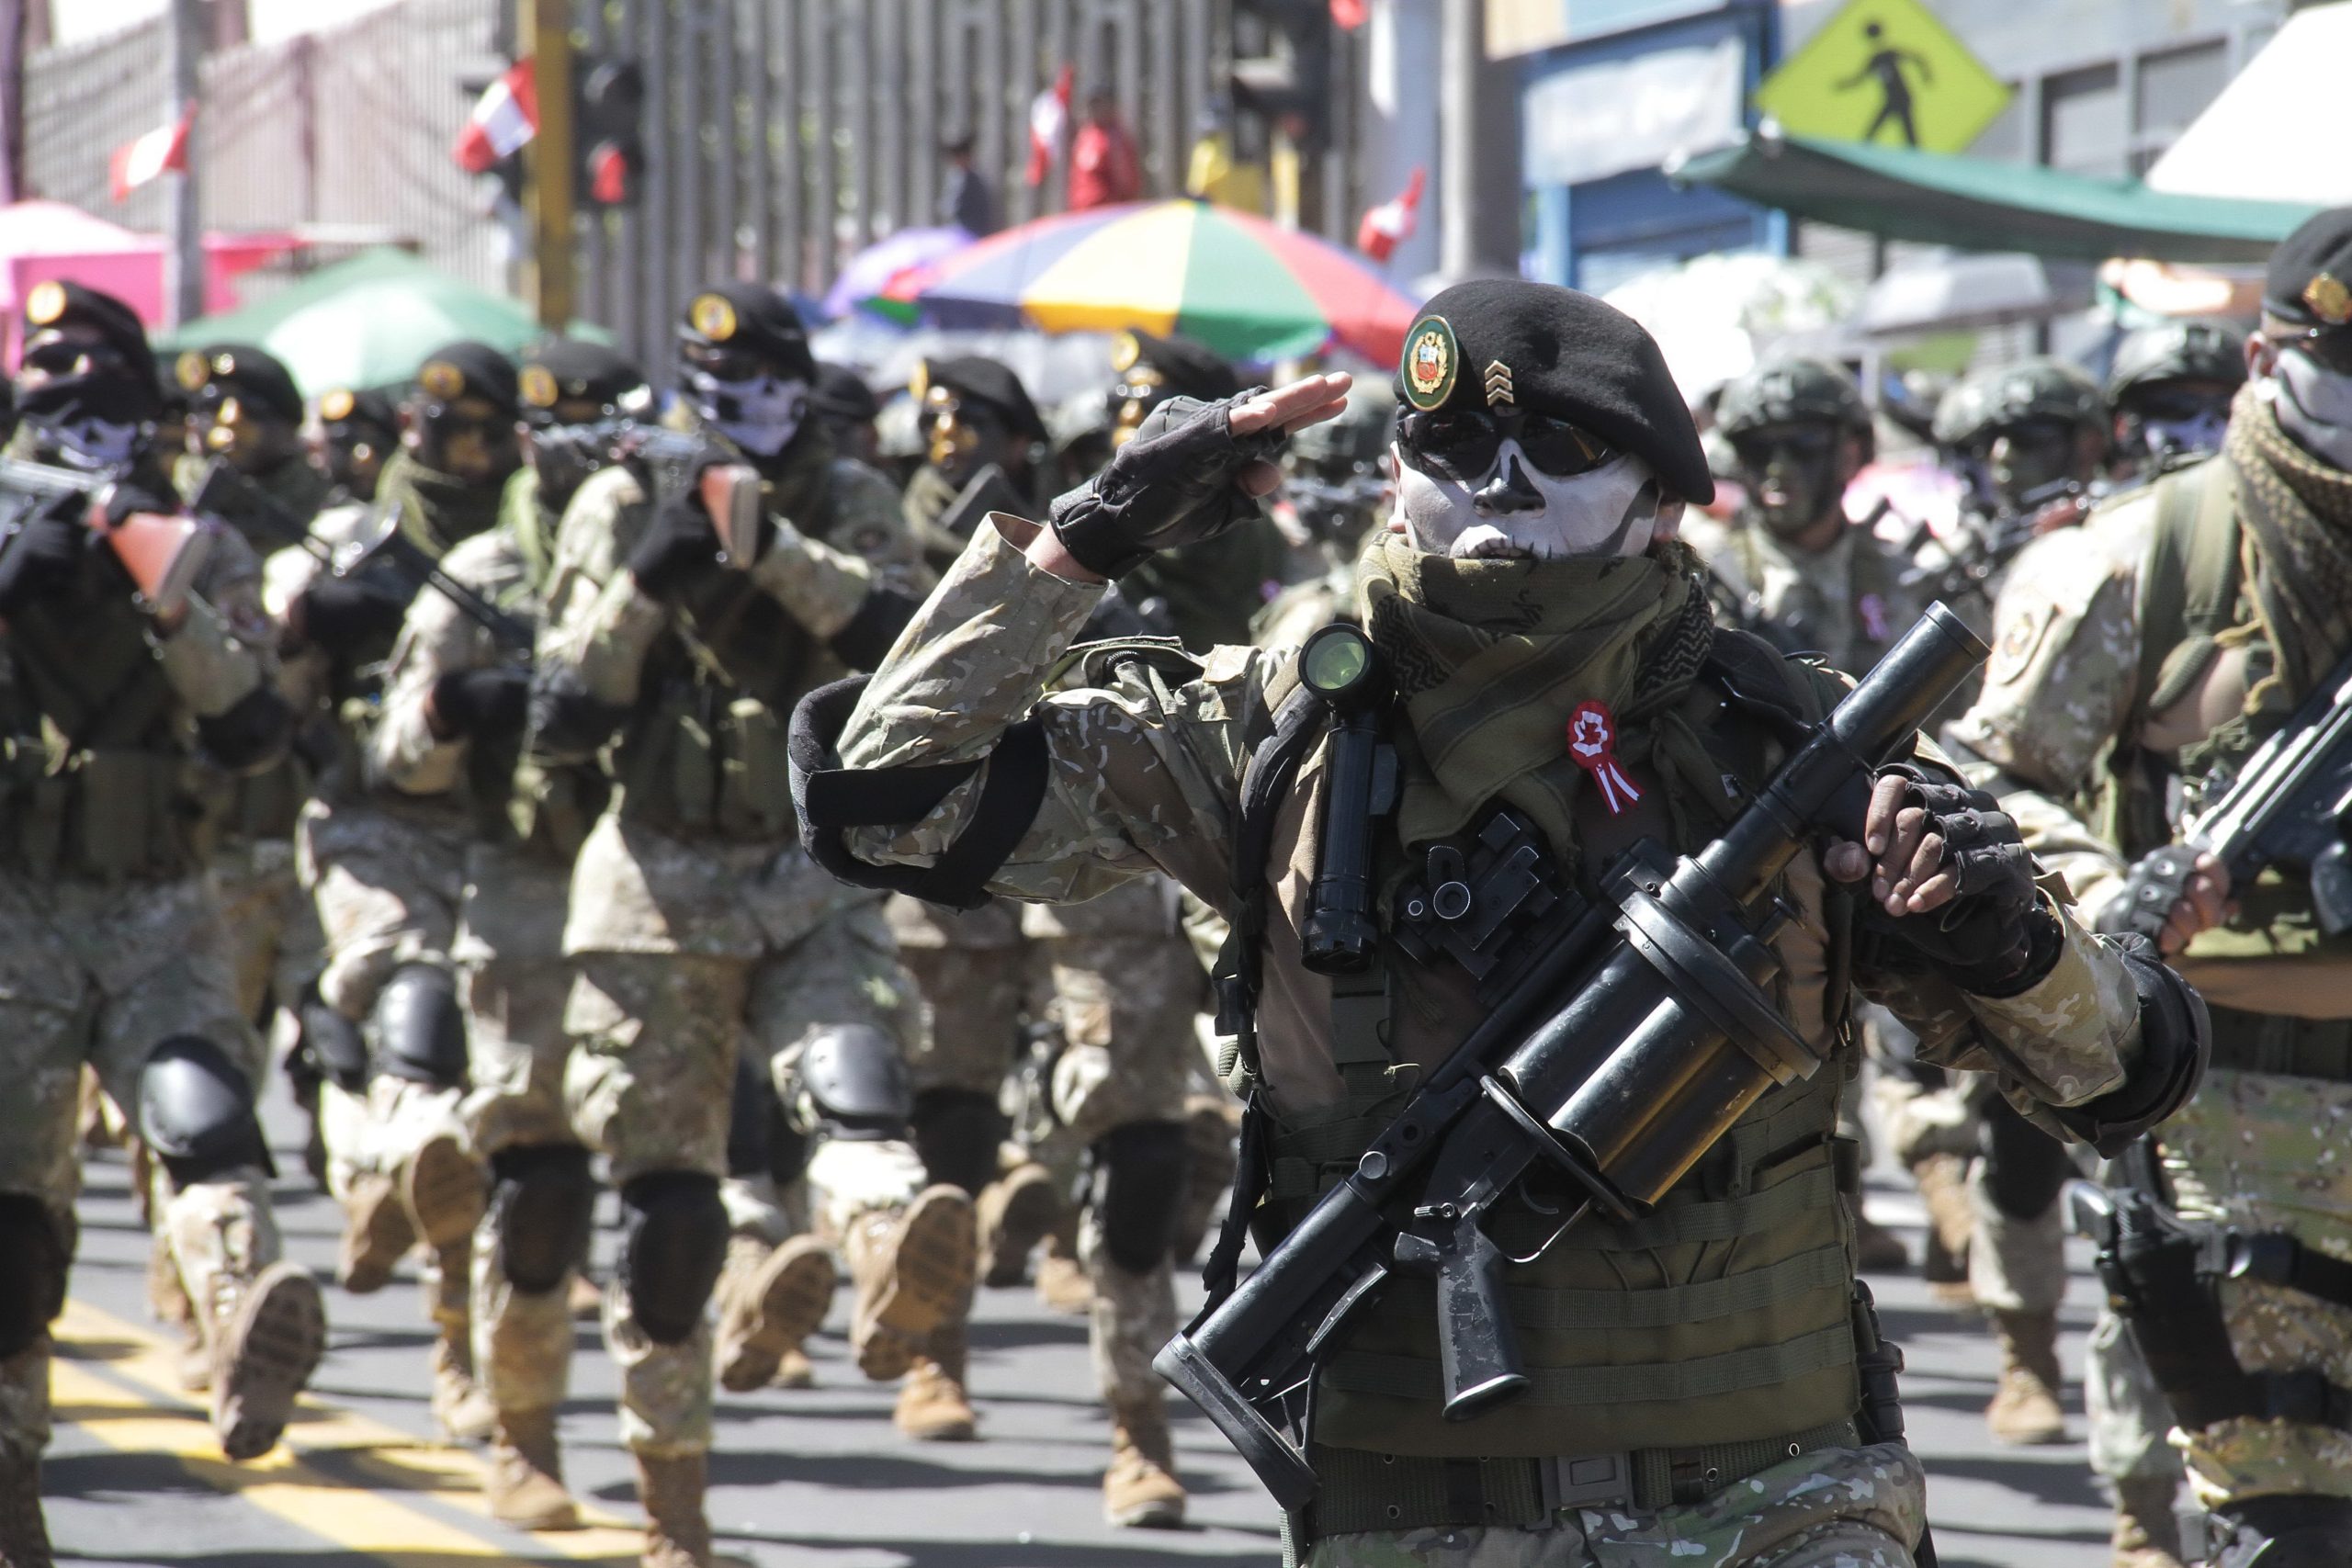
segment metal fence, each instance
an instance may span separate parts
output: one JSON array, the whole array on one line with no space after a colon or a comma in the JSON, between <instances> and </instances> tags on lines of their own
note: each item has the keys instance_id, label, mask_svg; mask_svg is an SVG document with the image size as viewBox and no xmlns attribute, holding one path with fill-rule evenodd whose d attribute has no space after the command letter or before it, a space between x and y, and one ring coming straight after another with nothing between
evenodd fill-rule
<instances>
[{"instance_id":1,"label":"metal fence","mask_svg":"<svg viewBox=\"0 0 2352 1568\"><path fill-rule=\"evenodd\" d=\"M1179 196L1204 115L1226 96L1232 0L577 0L577 42L589 55L636 60L644 70L646 176L639 206L582 218L580 308L659 369L666 363L678 301L713 277L763 278L797 291L820 293L854 251L900 227L936 222L947 135L967 131L1008 222L1060 208L1067 161L1039 190L1025 186L1031 103L1070 62L1080 103L1094 85L1113 93L1140 147L1147 196ZM402 0L350 25L283 42L220 51L203 62L204 105L192 150L208 228L370 227L402 237L429 260L478 284L508 288L510 248L478 182L456 167L449 152L477 88L498 72L511 48L511 0ZM110 201L107 167L111 150L161 120L166 88L161 23L40 53L27 63L27 186L144 231L163 224L159 187ZM1351 155L1335 152L1312 161L1305 226L1344 237L1369 198ZM1331 146L1354 149L1365 110L1360 39L1340 34L1332 61Z\"/></svg>"}]
</instances>

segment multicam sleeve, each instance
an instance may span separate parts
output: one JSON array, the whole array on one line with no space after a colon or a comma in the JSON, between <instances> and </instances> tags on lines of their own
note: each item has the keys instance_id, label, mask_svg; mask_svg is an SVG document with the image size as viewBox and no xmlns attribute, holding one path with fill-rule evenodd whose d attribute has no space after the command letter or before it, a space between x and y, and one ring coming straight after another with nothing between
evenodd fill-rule
<instances>
[{"instance_id":1,"label":"multicam sleeve","mask_svg":"<svg viewBox=\"0 0 2352 1568\"><path fill-rule=\"evenodd\" d=\"M466 740L442 739L434 733L427 716L431 693L441 675L492 665L501 656L490 634L438 590L427 586L412 602L386 668L381 712L368 741L368 769L375 779L410 795L438 795L457 787L464 765ZM440 564L453 579L499 603L523 570L518 555L499 535L476 536L454 547Z\"/></svg>"},{"instance_id":2,"label":"multicam sleeve","mask_svg":"<svg viewBox=\"0 0 2352 1568\"><path fill-rule=\"evenodd\" d=\"M559 528L536 659L541 678L573 686L598 704L624 709L635 702L644 657L670 620L667 606L640 592L626 566L628 552L650 520L650 502L633 471L617 464L591 477L570 502Z\"/></svg>"},{"instance_id":3,"label":"multicam sleeve","mask_svg":"<svg viewBox=\"0 0 2352 1568\"><path fill-rule=\"evenodd\" d=\"M1101 596L1101 587L1069 582L1035 569L1021 551L1035 525L997 513L923 607L870 682L840 739L841 761L852 770L986 760L1013 724L1034 716L1044 732L1048 781L1033 820L988 886L1007 896L1048 902L1082 901L1138 873L1162 869L1219 908L1228 902L1227 854L1247 738L1261 721L1271 656L1240 647L1216 649L1193 679L1171 683L1144 660L1119 664L1096 686L1055 683L1072 638ZM989 776L985 761L978 773L947 794L928 816L910 825L851 830L846 840L851 852L873 864L932 864L965 830Z\"/></svg>"},{"instance_id":4,"label":"multicam sleeve","mask_svg":"<svg viewBox=\"0 0 2352 1568\"><path fill-rule=\"evenodd\" d=\"M165 677L196 716L209 718L223 715L255 691L274 684L278 671L273 623L262 604L262 565L248 544L232 529L213 527L202 570L193 586L184 620L167 633L159 631L157 644Z\"/></svg>"}]
</instances>

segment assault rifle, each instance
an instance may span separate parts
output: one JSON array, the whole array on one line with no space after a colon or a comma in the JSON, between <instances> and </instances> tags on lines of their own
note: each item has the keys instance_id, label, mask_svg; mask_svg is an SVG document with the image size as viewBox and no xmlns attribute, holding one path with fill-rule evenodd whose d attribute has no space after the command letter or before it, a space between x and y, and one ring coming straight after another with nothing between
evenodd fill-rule
<instances>
[{"instance_id":1,"label":"assault rifle","mask_svg":"<svg viewBox=\"0 0 2352 1568\"><path fill-rule=\"evenodd\" d=\"M2199 855L2210 853L2226 868L2233 887L2245 886L2268 867L2303 871L2310 879L2314 912L2324 933L2334 936L2352 928L2352 852L2346 837L2352 829L2352 654L2347 654L2319 688L2304 699L2284 728L2263 742L2234 773L2221 795L2187 819L2177 842L2150 855L2132 907L2122 916L2129 927L2154 942L2165 928L2167 914L2184 891Z\"/></svg>"},{"instance_id":2,"label":"assault rifle","mask_svg":"<svg viewBox=\"0 0 2352 1568\"><path fill-rule=\"evenodd\" d=\"M721 547L721 561L736 570L749 570L757 563L763 542L763 498L759 472L744 462L718 460L721 450L708 436L667 429L662 425L631 423L624 426L614 449L616 460L641 462L652 475L656 498L666 498L694 489L710 519Z\"/></svg>"},{"instance_id":3,"label":"assault rifle","mask_svg":"<svg viewBox=\"0 0 2352 1568\"><path fill-rule=\"evenodd\" d=\"M137 512L110 526L106 520L107 502L115 477L10 457L0 457L0 548L16 536L36 513L64 502L85 499L84 522L105 537L150 611L166 626L177 620L209 553L213 536L194 517Z\"/></svg>"},{"instance_id":4,"label":"assault rifle","mask_svg":"<svg viewBox=\"0 0 2352 1568\"><path fill-rule=\"evenodd\" d=\"M1780 964L1768 942L1792 913L1770 892L1775 876L1818 834L1860 840L1872 775L1985 657L1986 648L1948 607L1935 604L1793 752L1717 840L1680 860L1646 839L1617 859L1595 904L1530 876L1535 844L1496 844L1484 868L1429 888L1432 941L1500 983L1481 989L1487 1015L1425 1079L1395 1121L1245 1281L1216 1299L1157 1356L1154 1368L1210 1416L1286 1511L1303 1508L1317 1484L1302 1450L1310 1389L1351 1314L1398 1272L1435 1279L1445 1416L1476 1417L1529 1387L1502 1299L1505 1255L1487 1231L1487 1217L1513 1193L1554 1229L1533 1258L1589 1213L1627 1222L1651 1208L1770 1088L1812 1075L1822 1060L1782 1018L1768 988ZM1578 1201L1551 1203L1522 1190L1522 1179L1542 1170ZM1487 939L1503 929L1530 955L1489 952ZM1800 727L1775 704L1734 697Z\"/></svg>"},{"instance_id":5,"label":"assault rifle","mask_svg":"<svg viewBox=\"0 0 2352 1568\"><path fill-rule=\"evenodd\" d=\"M356 577L379 559L400 580L410 595L429 584L485 629L503 651L528 660L534 649L534 631L526 622L495 604L470 587L448 575L435 558L401 532L396 513L385 516L375 537L336 547L312 535L306 522L218 456L208 461L190 503L197 511L254 526L312 555L338 580Z\"/></svg>"},{"instance_id":6,"label":"assault rifle","mask_svg":"<svg viewBox=\"0 0 2352 1568\"><path fill-rule=\"evenodd\" d=\"M2012 559L2038 536L2034 521L2045 508L2063 501L2085 497L2088 491L2079 480L2061 477L2020 494L2013 504L1973 515L1964 525L1961 539L1951 546L1944 564L1917 567L1905 573L1902 581L1905 588L1926 587L1936 597L1951 600L1972 594L1991 598L1991 585ZM1915 553L1926 542L1927 531L1923 525L1906 544L1906 553Z\"/></svg>"}]
</instances>

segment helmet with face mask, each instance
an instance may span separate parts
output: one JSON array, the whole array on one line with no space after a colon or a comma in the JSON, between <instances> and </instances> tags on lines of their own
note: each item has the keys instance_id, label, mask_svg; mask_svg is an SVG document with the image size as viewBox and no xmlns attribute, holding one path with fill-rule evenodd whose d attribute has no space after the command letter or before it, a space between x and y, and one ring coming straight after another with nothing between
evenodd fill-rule
<instances>
[{"instance_id":1,"label":"helmet with face mask","mask_svg":"<svg viewBox=\"0 0 2352 1568\"><path fill-rule=\"evenodd\" d=\"M1935 443L1958 454L1974 470L1977 486L1998 505L2014 504L2062 479L2086 478L2079 470L2103 454L2110 435L2109 406L2097 383L2086 372L2064 361L2045 356L1971 375L1946 395L1937 410L1933 429Z\"/></svg>"},{"instance_id":2,"label":"helmet with face mask","mask_svg":"<svg viewBox=\"0 0 2352 1568\"><path fill-rule=\"evenodd\" d=\"M1653 339L1632 319L1592 296L1515 278L1458 284L1430 299L1408 330L1394 389L1402 405L1396 442L1399 464L1395 520L1419 551L1462 558L1553 558L1639 554L1648 547L1668 505L1712 500L1713 482L1693 422Z\"/></svg>"},{"instance_id":3,"label":"helmet with face mask","mask_svg":"<svg viewBox=\"0 0 2352 1568\"><path fill-rule=\"evenodd\" d=\"M680 357L679 397L696 417L757 460L774 458L791 445L808 421L816 365L804 327L789 301L775 289L753 283L733 282L707 288L688 301L679 332Z\"/></svg>"},{"instance_id":4,"label":"helmet with face mask","mask_svg":"<svg viewBox=\"0 0 2352 1568\"><path fill-rule=\"evenodd\" d=\"M618 440L628 423L651 413L651 389L643 372L628 356L608 346L567 337L548 338L526 352L517 377L521 410L542 504L558 512L591 474L613 461Z\"/></svg>"},{"instance_id":5,"label":"helmet with face mask","mask_svg":"<svg viewBox=\"0 0 2352 1568\"><path fill-rule=\"evenodd\" d=\"M37 433L45 454L71 465L96 471L130 464L146 446L164 410L157 368L139 318L121 299L70 281L48 280L27 290L23 310L21 355L15 385L19 420Z\"/></svg>"},{"instance_id":6,"label":"helmet with face mask","mask_svg":"<svg viewBox=\"0 0 2352 1568\"><path fill-rule=\"evenodd\" d=\"M1725 386L1718 405L1715 429L1733 448L1740 479L1766 525L1777 534L1792 535L1813 527L1840 505L1849 438L1858 443L1860 460L1867 461L1873 449L1872 423L1858 385L1841 367L1823 359L1797 356L1762 362Z\"/></svg>"},{"instance_id":7,"label":"helmet with face mask","mask_svg":"<svg viewBox=\"0 0 2352 1568\"><path fill-rule=\"evenodd\" d=\"M2125 457L2166 459L2218 450L2227 425L2231 400L2246 378L2243 338L2233 331L2207 322L2168 322L2132 331L2120 342L2113 355L2106 390L2117 417L2119 446Z\"/></svg>"},{"instance_id":8,"label":"helmet with face mask","mask_svg":"<svg viewBox=\"0 0 2352 1568\"><path fill-rule=\"evenodd\" d=\"M2281 427L2303 448L2337 469L2352 473L2352 207L2327 209L2304 221L2274 253L2265 285L2263 337L2272 347L2275 365L2257 393L2271 404Z\"/></svg>"}]
</instances>

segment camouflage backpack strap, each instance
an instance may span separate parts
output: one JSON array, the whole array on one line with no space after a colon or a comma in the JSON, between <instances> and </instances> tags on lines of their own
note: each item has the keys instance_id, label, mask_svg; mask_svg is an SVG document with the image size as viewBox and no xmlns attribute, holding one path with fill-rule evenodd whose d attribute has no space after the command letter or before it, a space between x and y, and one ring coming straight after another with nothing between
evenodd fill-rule
<instances>
[{"instance_id":1,"label":"camouflage backpack strap","mask_svg":"<svg viewBox=\"0 0 2352 1568\"><path fill-rule=\"evenodd\" d=\"M2156 517L2140 609L2141 640L2138 694L2125 734L2136 734L2148 715L2172 705L2202 677L2218 649L2216 639L2232 623L2240 584L2240 529L2229 462L2218 457L2158 481Z\"/></svg>"}]
</instances>

